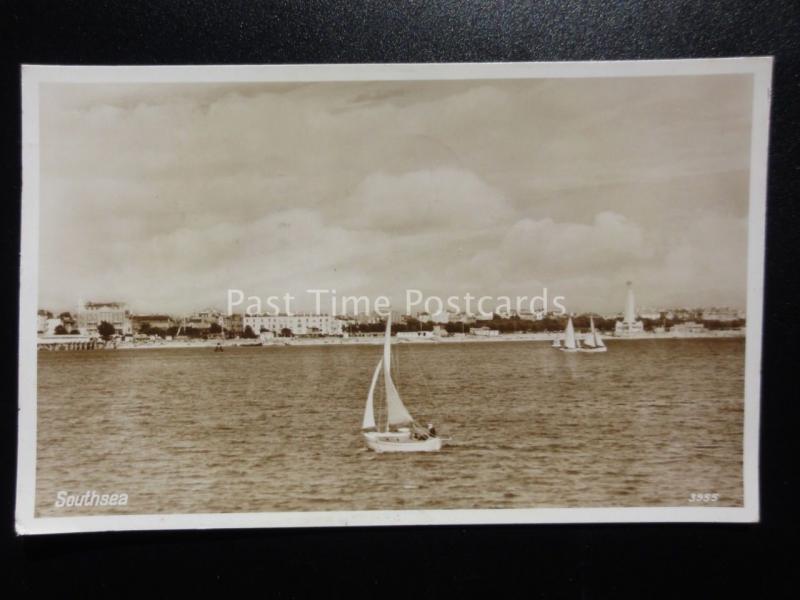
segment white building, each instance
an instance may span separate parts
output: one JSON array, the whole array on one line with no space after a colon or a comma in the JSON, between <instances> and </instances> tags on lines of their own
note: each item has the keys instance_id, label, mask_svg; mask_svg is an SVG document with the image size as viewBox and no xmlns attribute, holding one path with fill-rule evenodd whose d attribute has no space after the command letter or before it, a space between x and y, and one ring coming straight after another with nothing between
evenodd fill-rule
<instances>
[{"instance_id":1,"label":"white building","mask_svg":"<svg viewBox=\"0 0 800 600\"><path fill-rule=\"evenodd\" d=\"M690 322L686 322L682 323L676 324L670 328L670 332L677 333L702 333L706 331L705 327L702 323Z\"/></svg>"},{"instance_id":2,"label":"white building","mask_svg":"<svg viewBox=\"0 0 800 600\"><path fill-rule=\"evenodd\" d=\"M249 326L257 336L262 331L272 332L279 336L285 328L290 330L293 335L343 335L345 321L334 316L321 314L297 314L292 316L286 315L245 315L243 319L243 325L245 329Z\"/></svg>"},{"instance_id":3,"label":"white building","mask_svg":"<svg viewBox=\"0 0 800 600\"><path fill-rule=\"evenodd\" d=\"M491 329L488 327L480 327L476 328L472 328L470 332L472 335L484 337L494 337L499 336L499 330Z\"/></svg>"},{"instance_id":4,"label":"white building","mask_svg":"<svg viewBox=\"0 0 800 600\"><path fill-rule=\"evenodd\" d=\"M357 324L363 325L366 324L376 324L382 322L384 318L379 315L375 312L371 313L360 313L354 316L353 318Z\"/></svg>"},{"instance_id":5,"label":"white building","mask_svg":"<svg viewBox=\"0 0 800 600\"><path fill-rule=\"evenodd\" d=\"M448 318L450 323L455 323L472 324L476 322L476 318L475 315L464 312L457 313L451 313Z\"/></svg>"},{"instance_id":6,"label":"white building","mask_svg":"<svg viewBox=\"0 0 800 600\"><path fill-rule=\"evenodd\" d=\"M47 325L48 319L52 318L53 315L47 311L40 309L37 314L37 334L44 334L47 330Z\"/></svg>"},{"instance_id":7,"label":"white building","mask_svg":"<svg viewBox=\"0 0 800 600\"><path fill-rule=\"evenodd\" d=\"M715 307L714 308L704 309L702 315L702 319L706 321L716 321L723 322L732 321L744 318L743 312L733 308L723 307L719 308Z\"/></svg>"},{"instance_id":8,"label":"white building","mask_svg":"<svg viewBox=\"0 0 800 600\"><path fill-rule=\"evenodd\" d=\"M45 322L44 328L42 332L44 335L49 336L56 335L56 329L60 326L64 326L60 318L47 318Z\"/></svg>"},{"instance_id":9,"label":"white building","mask_svg":"<svg viewBox=\"0 0 800 600\"><path fill-rule=\"evenodd\" d=\"M132 335L133 332L128 310L126 308L124 303L118 302L86 302L78 309L78 327L82 334L87 335L97 335L99 323L106 322L114 326L116 334L121 335Z\"/></svg>"},{"instance_id":10,"label":"white building","mask_svg":"<svg viewBox=\"0 0 800 600\"><path fill-rule=\"evenodd\" d=\"M530 321L539 320L543 319L545 314L544 311L540 311L532 312L528 310L521 310L518 314L519 320L525 320Z\"/></svg>"},{"instance_id":11,"label":"white building","mask_svg":"<svg viewBox=\"0 0 800 600\"><path fill-rule=\"evenodd\" d=\"M627 298L623 321L617 321L615 325L615 335L623 337L639 334L644 332L644 326L642 321L636 319L635 299L631 281L627 283Z\"/></svg>"}]
</instances>

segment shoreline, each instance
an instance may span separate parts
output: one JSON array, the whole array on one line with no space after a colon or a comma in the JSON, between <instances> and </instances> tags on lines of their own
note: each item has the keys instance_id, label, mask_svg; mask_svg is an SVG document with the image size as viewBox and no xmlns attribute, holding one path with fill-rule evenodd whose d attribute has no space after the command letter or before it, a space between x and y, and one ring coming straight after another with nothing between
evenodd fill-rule
<instances>
[{"instance_id":1,"label":"shoreline","mask_svg":"<svg viewBox=\"0 0 800 600\"><path fill-rule=\"evenodd\" d=\"M341 338L280 338L262 342L253 340L236 339L230 340L165 341L155 342L120 343L115 347L98 349L119 350L141 350L201 348L215 349L219 343L222 348L249 347L257 347L261 348L295 346L352 346L356 345L378 346L384 344L384 336L372 336ZM493 337L468 335L453 337L437 337L421 339L395 339L395 344L425 344L430 345L468 343L537 342L541 343L550 342L557 336L561 336L561 332L557 334L547 333L523 334L503 334ZM610 335L602 339L607 342L614 343L618 341L641 340L694 339L745 339L745 332L736 330L723 330L698 333L679 332L647 333L621 337ZM579 333L578 338L583 339L584 335Z\"/></svg>"}]
</instances>

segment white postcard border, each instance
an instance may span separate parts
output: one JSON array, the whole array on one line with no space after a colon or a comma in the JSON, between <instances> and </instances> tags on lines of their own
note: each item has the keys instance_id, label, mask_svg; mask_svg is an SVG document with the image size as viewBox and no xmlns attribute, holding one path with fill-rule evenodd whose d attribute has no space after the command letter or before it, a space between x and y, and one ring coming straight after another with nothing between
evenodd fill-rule
<instances>
[{"instance_id":1,"label":"white postcard border","mask_svg":"<svg viewBox=\"0 0 800 600\"><path fill-rule=\"evenodd\" d=\"M22 67L22 183L19 344L19 415L17 475L16 530L19 534L34 534L101 531L284 527L307 527L556 523L704 522L756 522L759 518L759 441L767 160L772 68L772 57L590 62L324 65L129 66L54 66L26 65ZM302 81L358 81L637 77L711 75L718 74L752 74L754 99L751 147L748 247L743 466L744 497L743 507L647 507L413 510L118 515L35 517L36 453L36 318L38 302L39 130L39 84L49 82L100 83L180 83Z\"/></svg>"}]
</instances>

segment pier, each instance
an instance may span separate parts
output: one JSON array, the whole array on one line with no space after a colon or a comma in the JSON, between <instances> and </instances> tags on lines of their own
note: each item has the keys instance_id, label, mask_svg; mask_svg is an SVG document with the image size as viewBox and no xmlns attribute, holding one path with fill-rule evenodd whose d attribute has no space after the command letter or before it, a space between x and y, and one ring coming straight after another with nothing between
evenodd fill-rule
<instances>
[{"instance_id":1,"label":"pier","mask_svg":"<svg viewBox=\"0 0 800 600\"><path fill-rule=\"evenodd\" d=\"M42 336L37 339L37 350L58 351L92 350L100 346L97 338L86 335L72 335L67 334L63 335Z\"/></svg>"}]
</instances>

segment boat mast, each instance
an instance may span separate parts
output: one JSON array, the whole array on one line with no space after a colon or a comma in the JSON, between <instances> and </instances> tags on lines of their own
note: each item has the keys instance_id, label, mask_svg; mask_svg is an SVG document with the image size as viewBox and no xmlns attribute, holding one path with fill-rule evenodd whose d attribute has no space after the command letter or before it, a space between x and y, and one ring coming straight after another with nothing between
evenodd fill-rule
<instances>
[{"instance_id":1,"label":"boat mast","mask_svg":"<svg viewBox=\"0 0 800 600\"><path fill-rule=\"evenodd\" d=\"M374 393L382 365L382 358L378 363L373 374L368 394L362 426L363 430L374 428L377 429L374 413Z\"/></svg>"}]
</instances>

